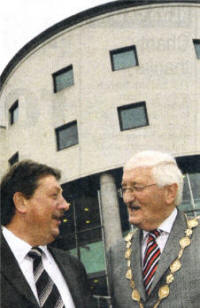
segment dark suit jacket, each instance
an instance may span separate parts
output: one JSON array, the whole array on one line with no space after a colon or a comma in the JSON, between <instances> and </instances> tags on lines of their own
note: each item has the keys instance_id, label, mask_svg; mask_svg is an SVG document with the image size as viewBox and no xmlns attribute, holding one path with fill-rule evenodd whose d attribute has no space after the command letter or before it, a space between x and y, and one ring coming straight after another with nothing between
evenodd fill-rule
<instances>
[{"instance_id":1,"label":"dark suit jacket","mask_svg":"<svg viewBox=\"0 0 200 308\"><path fill-rule=\"evenodd\" d=\"M1 308L37 308L39 307L34 295L18 265L16 260L2 234L1 235ZM49 248L64 277L66 281L74 301L75 307L80 308L86 308L93 307L94 303L90 296L85 269L81 263L74 257L69 255L65 252L59 249L53 248Z\"/></svg>"},{"instance_id":2,"label":"dark suit jacket","mask_svg":"<svg viewBox=\"0 0 200 308\"><path fill-rule=\"evenodd\" d=\"M174 274L174 280L170 285L170 295L160 303L159 308L200 308L200 224L198 227L194 228L191 243L191 245L185 248L181 261L182 266L181 269ZM131 262L134 280L137 288L141 295L145 308L152 308L158 299L158 290L160 286L165 284L166 275L169 271L169 266L177 257L180 250L179 240L185 236L186 224L186 220L183 213L178 211L178 214L161 257L159 263L151 289L150 297L146 297L143 282L141 258L141 245L142 233L139 229L132 238L132 251ZM111 290L112 288L113 304L114 308L139 308L139 304L131 299L131 289L129 281L125 276L127 269L127 262L124 257L125 248L125 244L124 240L118 243L109 251L110 276Z\"/></svg>"}]
</instances>

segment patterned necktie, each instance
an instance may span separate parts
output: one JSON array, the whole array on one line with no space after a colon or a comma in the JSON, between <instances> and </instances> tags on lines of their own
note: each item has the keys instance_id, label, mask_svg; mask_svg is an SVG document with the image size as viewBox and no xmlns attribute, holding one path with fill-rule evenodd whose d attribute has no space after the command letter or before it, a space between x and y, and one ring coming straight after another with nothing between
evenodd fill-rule
<instances>
[{"instance_id":1,"label":"patterned necktie","mask_svg":"<svg viewBox=\"0 0 200 308\"><path fill-rule=\"evenodd\" d=\"M40 307L47 308L64 308L64 305L58 290L56 286L45 270L42 261L42 255L43 253L41 249L37 247L34 247L29 251L28 256L33 259L33 273L37 291L40 304Z\"/></svg>"},{"instance_id":2,"label":"patterned necktie","mask_svg":"<svg viewBox=\"0 0 200 308\"><path fill-rule=\"evenodd\" d=\"M160 249L156 242L156 239L159 235L160 237L161 232L157 230L152 230L154 231L149 232L149 236L147 242L143 264L143 276L145 289L147 294L149 294L149 292L154 276L155 273L157 269L160 256L161 252L160 253Z\"/></svg>"}]
</instances>

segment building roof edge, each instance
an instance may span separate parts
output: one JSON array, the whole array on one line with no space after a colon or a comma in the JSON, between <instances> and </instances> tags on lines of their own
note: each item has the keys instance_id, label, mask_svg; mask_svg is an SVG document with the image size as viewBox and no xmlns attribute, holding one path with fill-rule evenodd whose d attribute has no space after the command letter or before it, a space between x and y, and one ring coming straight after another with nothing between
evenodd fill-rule
<instances>
[{"instance_id":1,"label":"building roof edge","mask_svg":"<svg viewBox=\"0 0 200 308\"><path fill-rule=\"evenodd\" d=\"M66 29L85 21L104 14L126 8L145 5L158 4L177 3L200 4L200 0L116 0L118 1L109 2L86 10L71 16L59 22L48 28L32 39L19 50L9 62L3 71L0 77L0 91L7 78L12 71L19 62L27 55L38 46L53 36Z\"/></svg>"}]
</instances>

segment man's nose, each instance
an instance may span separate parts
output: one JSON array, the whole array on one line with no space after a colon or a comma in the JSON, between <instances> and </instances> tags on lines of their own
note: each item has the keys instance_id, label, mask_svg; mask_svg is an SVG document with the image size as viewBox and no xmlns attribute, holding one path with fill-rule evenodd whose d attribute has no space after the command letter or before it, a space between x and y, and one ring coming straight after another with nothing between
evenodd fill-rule
<instances>
[{"instance_id":1,"label":"man's nose","mask_svg":"<svg viewBox=\"0 0 200 308\"><path fill-rule=\"evenodd\" d=\"M129 191L125 192L123 196L123 200L125 204L129 204L129 203L134 201L135 200L135 196L134 192L127 192Z\"/></svg>"},{"instance_id":2,"label":"man's nose","mask_svg":"<svg viewBox=\"0 0 200 308\"><path fill-rule=\"evenodd\" d=\"M70 203L66 201L64 197L62 195L59 203L59 208L64 209L62 210L68 211L70 206Z\"/></svg>"}]
</instances>

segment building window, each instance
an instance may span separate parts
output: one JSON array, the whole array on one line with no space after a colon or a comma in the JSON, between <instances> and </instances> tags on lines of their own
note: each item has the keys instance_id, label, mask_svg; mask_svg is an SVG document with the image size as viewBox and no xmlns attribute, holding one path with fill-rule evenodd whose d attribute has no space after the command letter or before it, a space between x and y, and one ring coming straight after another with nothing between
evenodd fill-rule
<instances>
[{"instance_id":1,"label":"building window","mask_svg":"<svg viewBox=\"0 0 200 308\"><path fill-rule=\"evenodd\" d=\"M56 128L55 132L56 132L57 145L57 149L60 150L67 148L74 145L78 144L78 134L77 125L77 121L73 121L57 128Z\"/></svg>"},{"instance_id":2,"label":"building window","mask_svg":"<svg viewBox=\"0 0 200 308\"><path fill-rule=\"evenodd\" d=\"M144 102L137 102L139 103L134 103L132 104L119 107L118 108L118 113L120 126L120 130L122 131L135 128L141 127L149 125L148 117L146 107L146 103Z\"/></svg>"},{"instance_id":3,"label":"building window","mask_svg":"<svg viewBox=\"0 0 200 308\"><path fill-rule=\"evenodd\" d=\"M17 151L8 161L10 166L12 166L13 165L19 161L19 155Z\"/></svg>"},{"instance_id":4,"label":"building window","mask_svg":"<svg viewBox=\"0 0 200 308\"><path fill-rule=\"evenodd\" d=\"M54 93L61 91L63 89L73 85L74 83L73 71L73 67L74 66L70 65L67 67L62 69L57 72L54 73L53 76L54 89Z\"/></svg>"},{"instance_id":5,"label":"building window","mask_svg":"<svg viewBox=\"0 0 200 308\"><path fill-rule=\"evenodd\" d=\"M13 125L18 119L18 101L17 101L10 107L9 112L10 124Z\"/></svg>"},{"instance_id":6,"label":"building window","mask_svg":"<svg viewBox=\"0 0 200 308\"><path fill-rule=\"evenodd\" d=\"M124 47L124 48L117 49L110 51L110 53L112 69L114 71L122 69L127 69L125 68L133 67L138 65L138 61L136 49L136 46L133 45L133 46Z\"/></svg>"},{"instance_id":7,"label":"building window","mask_svg":"<svg viewBox=\"0 0 200 308\"><path fill-rule=\"evenodd\" d=\"M196 54L197 58L200 59L200 39L194 39L193 41Z\"/></svg>"}]
</instances>

